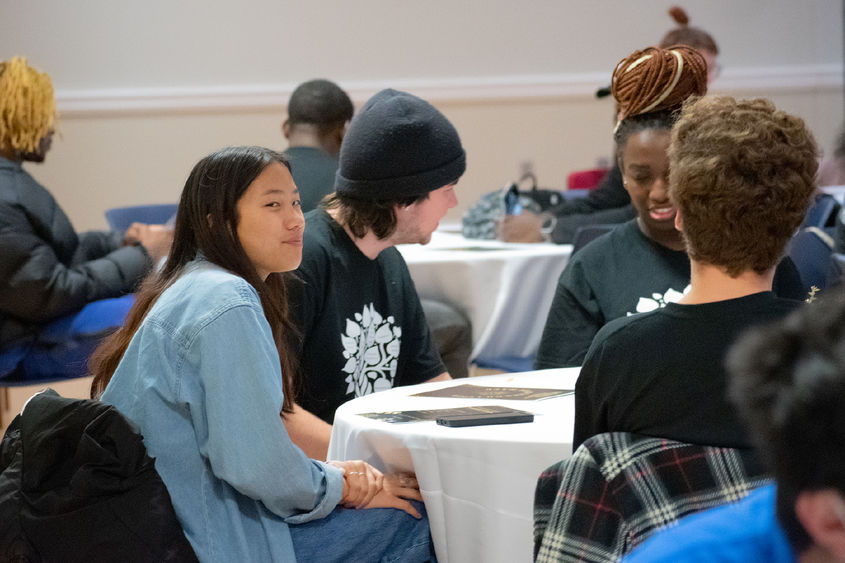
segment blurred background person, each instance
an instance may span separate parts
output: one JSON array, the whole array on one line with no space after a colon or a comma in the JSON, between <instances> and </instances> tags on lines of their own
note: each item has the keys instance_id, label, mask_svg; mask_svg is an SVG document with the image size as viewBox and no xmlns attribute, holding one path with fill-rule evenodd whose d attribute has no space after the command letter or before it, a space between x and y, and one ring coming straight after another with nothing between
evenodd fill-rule
<instances>
[{"instance_id":1,"label":"blurred background person","mask_svg":"<svg viewBox=\"0 0 845 563\"><path fill-rule=\"evenodd\" d=\"M131 237L125 241L119 233L92 231L77 234L67 216L49 191L35 180L23 167L24 162L42 163L50 149L56 125L56 109L52 82L49 76L29 66L24 58L16 57L0 63L0 350L12 347L39 349L39 333L43 325L61 316L77 311L90 302L132 292L154 263L166 253L172 239L172 230L161 225L132 224L127 234ZM56 365L48 365L43 369L51 370L61 366L62 360L56 356ZM49 354L51 346L44 344L43 349Z\"/></svg>"},{"instance_id":2,"label":"blurred background person","mask_svg":"<svg viewBox=\"0 0 845 563\"><path fill-rule=\"evenodd\" d=\"M719 49L713 37L706 31L689 25L689 18L685 11L680 6L674 6L669 9L669 15L679 25L665 34L658 45L662 48L667 48L676 45L684 45L694 48L704 59L707 65L707 80L708 86L719 76L721 69L718 63Z\"/></svg>"},{"instance_id":3,"label":"blurred background person","mask_svg":"<svg viewBox=\"0 0 845 563\"><path fill-rule=\"evenodd\" d=\"M299 189L303 212L314 209L322 198L333 191L335 175L338 165L338 156L347 125L354 113L354 107L348 94L333 82L323 79L315 79L300 84L293 92L288 103L287 111L288 115L282 124L282 131L290 146L283 153L291 164L294 181Z\"/></svg>"},{"instance_id":4,"label":"blurred background person","mask_svg":"<svg viewBox=\"0 0 845 563\"><path fill-rule=\"evenodd\" d=\"M843 124L835 143L833 154L825 157L821 161L817 177L817 183L819 187L828 186L840 186L845 185L845 124Z\"/></svg>"}]
</instances>

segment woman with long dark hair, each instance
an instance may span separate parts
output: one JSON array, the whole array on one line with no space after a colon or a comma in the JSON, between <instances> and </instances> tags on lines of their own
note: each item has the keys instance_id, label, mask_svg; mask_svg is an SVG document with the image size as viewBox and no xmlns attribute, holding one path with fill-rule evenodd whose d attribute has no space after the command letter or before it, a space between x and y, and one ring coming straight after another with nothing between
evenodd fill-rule
<instances>
[{"instance_id":1,"label":"woman with long dark hair","mask_svg":"<svg viewBox=\"0 0 845 563\"><path fill-rule=\"evenodd\" d=\"M304 220L289 166L281 154L255 146L223 149L201 160L192 171L183 190L176 219L173 245L163 268L144 282L124 327L110 337L92 358L92 396L114 405L140 427L146 445L167 488L186 535L201 561L382 560L423 561L432 559L427 519L421 517L422 506L405 499L422 500L412 477L386 476L362 461L326 463L308 459L288 438L282 417L293 408L294 367L288 344L294 332L288 313L283 273L295 269L301 260ZM382 510L357 511L346 508L386 508Z\"/></svg>"}]
</instances>

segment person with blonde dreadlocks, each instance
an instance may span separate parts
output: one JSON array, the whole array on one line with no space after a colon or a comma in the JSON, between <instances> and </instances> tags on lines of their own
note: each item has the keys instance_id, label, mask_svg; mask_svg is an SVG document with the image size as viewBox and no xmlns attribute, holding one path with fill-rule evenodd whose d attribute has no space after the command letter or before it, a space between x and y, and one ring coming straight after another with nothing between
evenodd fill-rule
<instances>
[{"instance_id":1,"label":"person with blonde dreadlocks","mask_svg":"<svg viewBox=\"0 0 845 563\"><path fill-rule=\"evenodd\" d=\"M637 212L637 217L590 243L571 258L561 275L546 322L535 362L536 369L581 365L597 332L613 319L656 309L681 298L690 282L690 263L681 233L674 226L676 209L668 196L668 149L671 130L684 99L706 93L706 62L696 50L683 45L670 49L650 48L634 52L619 63L613 73L612 90L619 106L619 120L614 135L617 148L617 159L625 187ZM795 266L787 259L780 267L775 282L775 292L782 297L803 299L803 289Z\"/></svg>"},{"instance_id":2,"label":"person with blonde dreadlocks","mask_svg":"<svg viewBox=\"0 0 845 563\"><path fill-rule=\"evenodd\" d=\"M171 231L160 226L135 224L131 229L134 243L125 245L118 234L103 232L76 233L68 218L49 191L39 184L23 167L24 162L42 162L50 147L55 125L56 113L53 86L49 76L29 66L24 58L16 57L0 63L0 353L14 348L24 356L36 349L50 347L39 342L39 334L45 323L78 310L92 301L119 296L133 291L152 266L166 251L172 238ZM18 365L2 365L4 375L13 374ZM55 362L35 363L51 370L62 358L53 358ZM39 368L28 365L27 377L37 377L48 374L30 373Z\"/></svg>"}]
</instances>

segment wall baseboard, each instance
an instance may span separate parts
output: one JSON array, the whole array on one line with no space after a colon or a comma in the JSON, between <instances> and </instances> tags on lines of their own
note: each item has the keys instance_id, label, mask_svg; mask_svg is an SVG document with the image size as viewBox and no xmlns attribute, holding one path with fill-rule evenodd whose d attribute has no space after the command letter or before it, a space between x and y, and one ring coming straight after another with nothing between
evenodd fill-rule
<instances>
[{"instance_id":1,"label":"wall baseboard","mask_svg":"<svg viewBox=\"0 0 845 563\"><path fill-rule=\"evenodd\" d=\"M255 85L67 90L58 90L56 94L58 110L65 118L104 115L117 115L276 110L285 105L296 84L281 83L269 85ZM579 74L518 75L465 78L391 79L341 82L342 86L359 105L377 91L389 87L409 91L435 103L477 103L527 99L582 99L594 96L596 89L610 81L607 73L585 73ZM713 86L718 92L749 91L772 94L786 92L843 89L843 65L824 64L725 70Z\"/></svg>"}]
</instances>

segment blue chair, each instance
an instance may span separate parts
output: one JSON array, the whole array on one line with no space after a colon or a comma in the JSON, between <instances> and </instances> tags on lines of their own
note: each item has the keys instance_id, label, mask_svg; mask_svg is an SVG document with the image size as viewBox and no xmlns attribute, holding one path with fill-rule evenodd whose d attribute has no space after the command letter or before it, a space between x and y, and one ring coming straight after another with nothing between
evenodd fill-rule
<instances>
[{"instance_id":1,"label":"blue chair","mask_svg":"<svg viewBox=\"0 0 845 563\"><path fill-rule=\"evenodd\" d=\"M162 224L166 223L175 215L178 205L176 204L151 204L114 208L110 209L105 212L105 216L111 230L118 232L123 232L134 222L153 224Z\"/></svg>"},{"instance_id":2,"label":"blue chair","mask_svg":"<svg viewBox=\"0 0 845 563\"><path fill-rule=\"evenodd\" d=\"M580 189L570 189L561 192L562 197L566 200L576 199L581 198L587 197L591 190L589 189Z\"/></svg>"},{"instance_id":3,"label":"blue chair","mask_svg":"<svg viewBox=\"0 0 845 563\"><path fill-rule=\"evenodd\" d=\"M833 226L835 217L840 205L832 195L824 193L820 193L815 196L814 201L807 211L803 222L800 228L814 227L823 228Z\"/></svg>"},{"instance_id":4,"label":"blue chair","mask_svg":"<svg viewBox=\"0 0 845 563\"><path fill-rule=\"evenodd\" d=\"M120 327L134 302L134 294L120 297L95 301L88 304L79 311L59 318L43 326L36 340L0 350L0 387L21 386L64 380L87 375L88 358L104 337Z\"/></svg>"},{"instance_id":5,"label":"blue chair","mask_svg":"<svg viewBox=\"0 0 845 563\"><path fill-rule=\"evenodd\" d=\"M821 291L826 288L830 280L836 277L834 273L837 269L833 256L833 240L818 227L810 227L801 230L792 237L787 246L787 253L797 268L806 292L810 293L812 286Z\"/></svg>"}]
</instances>

